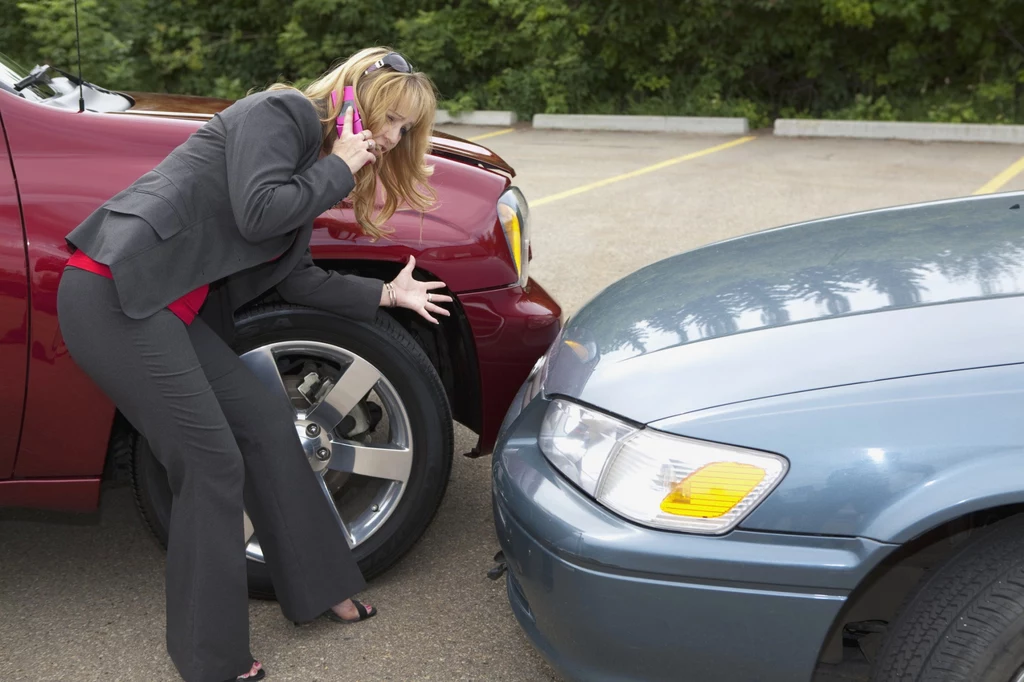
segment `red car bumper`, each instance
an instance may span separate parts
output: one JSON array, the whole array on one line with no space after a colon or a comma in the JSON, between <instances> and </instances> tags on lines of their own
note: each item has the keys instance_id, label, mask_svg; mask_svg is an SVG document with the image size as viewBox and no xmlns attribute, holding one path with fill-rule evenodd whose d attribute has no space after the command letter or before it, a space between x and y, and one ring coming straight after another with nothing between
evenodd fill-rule
<instances>
[{"instance_id":1,"label":"red car bumper","mask_svg":"<svg viewBox=\"0 0 1024 682\"><path fill-rule=\"evenodd\" d=\"M561 308L539 284L530 279L525 287L514 287L458 295L464 308L475 338L480 378L482 424L480 430L479 454L489 454L492 450L503 418L514 396L536 362L554 340L561 328Z\"/></svg>"}]
</instances>

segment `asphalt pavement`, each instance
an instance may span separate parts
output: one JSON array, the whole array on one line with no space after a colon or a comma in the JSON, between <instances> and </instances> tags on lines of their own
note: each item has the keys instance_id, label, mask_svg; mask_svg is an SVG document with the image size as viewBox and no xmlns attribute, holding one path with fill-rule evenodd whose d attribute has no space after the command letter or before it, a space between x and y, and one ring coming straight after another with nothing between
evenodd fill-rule
<instances>
[{"instance_id":1,"label":"asphalt pavement","mask_svg":"<svg viewBox=\"0 0 1024 682\"><path fill-rule=\"evenodd\" d=\"M534 260L530 271L571 313L611 282L646 264L707 243L789 223L848 212L971 194L985 186L1024 154L1020 147L1000 145L774 138L762 133L743 138L661 134L482 129L451 125L445 129L491 147L518 170L516 182L531 203ZM252 649L268 668L268 682L323 682L433 680L481 680L537 682L560 679L531 647L509 611L503 584L485 578L497 546L491 518L489 482L490 459L468 460L457 456L446 500L423 540L396 568L373 582L363 596L380 608L379 617L357 625L318 624L299 629L282 617L274 602L251 601ZM107 488L98 514L84 516L0 509L0 682L178 680L164 650L163 553L139 519L130 488ZM866 663L854 660L840 666L823 668L815 682L866 680ZM467 452L475 442L471 433L459 427L455 452ZM1024 189L1024 175L1008 179L1001 190Z\"/></svg>"}]
</instances>

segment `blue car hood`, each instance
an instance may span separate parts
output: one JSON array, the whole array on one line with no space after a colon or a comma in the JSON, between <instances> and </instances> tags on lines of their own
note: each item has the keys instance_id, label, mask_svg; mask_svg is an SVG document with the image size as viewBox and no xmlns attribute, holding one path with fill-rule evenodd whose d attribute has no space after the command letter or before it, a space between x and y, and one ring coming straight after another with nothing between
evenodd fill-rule
<instances>
[{"instance_id":1,"label":"blue car hood","mask_svg":"<svg viewBox=\"0 0 1024 682\"><path fill-rule=\"evenodd\" d=\"M731 403L825 387L1024 361L1024 192L920 204L848 215L778 228L715 244L662 260L614 283L584 306L566 326L546 365L545 393L570 397L640 423Z\"/></svg>"}]
</instances>

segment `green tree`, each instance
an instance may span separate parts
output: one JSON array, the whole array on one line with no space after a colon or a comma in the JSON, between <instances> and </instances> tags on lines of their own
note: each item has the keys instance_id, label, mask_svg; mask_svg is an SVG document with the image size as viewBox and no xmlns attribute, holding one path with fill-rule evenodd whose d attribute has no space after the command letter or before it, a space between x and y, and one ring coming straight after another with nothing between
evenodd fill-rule
<instances>
[{"instance_id":1,"label":"green tree","mask_svg":"<svg viewBox=\"0 0 1024 682\"><path fill-rule=\"evenodd\" d=\"M526 117L536 112L741 115L762 126L778 115L902 120L1023 122L1020 100L1024 74L1024 0L704 0L217 0L81 0L83 62L88 79L113 87L236 97L280 79L300 84L322 73L338 60L367 45L392 45L433 76L447 108L511 108ZM73 0L0 0L0 50L28 64L46 61L66 69L74 64Z\"/></svg>"},{"instance_id":2,"label":"green tree","mask_svg":"<svg viewBox=\"0 0 1024 682\"><path fill-rule=\"evenodd\" d=\"M138 16L142 0L80 0L78 4L83 76L87 80L100 83L116 83L126 89L140 85L136 75L136 62L130 58L134 39L132 17ZM30 2L20 2L13 8L8 3L2 12L6 21L9 15L19 30L9 32L22 34L20 38L15 37L14 44L24 53L18 56L28 62L46 63L73 72L78 65L74 0L34 0Z\"/></svg>"}]
</instances>

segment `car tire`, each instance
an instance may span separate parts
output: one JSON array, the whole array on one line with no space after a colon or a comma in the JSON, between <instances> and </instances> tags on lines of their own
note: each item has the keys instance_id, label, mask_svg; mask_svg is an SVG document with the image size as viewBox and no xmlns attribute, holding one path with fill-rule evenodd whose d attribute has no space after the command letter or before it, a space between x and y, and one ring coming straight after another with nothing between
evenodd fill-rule
<instances>
[{"instance_id":1,"label":"car tire","mask_svg":"<svg viewBox=\"0 0 1024 682\"><path fill-rule=\"evenodd\" d=\"M449 480L454 447L453 424L450 407L439 376L421 348L391 316L380 310L373 322L353 322L325 312L283 304L267 304L247 311L238 318L235 349L246 360L247 353L269 348L289 348L288 344L336 349L339 355L351 354L363 359L379 371L384 380L372 391L397 404L380 408L389 420L387 430L394 432L400 416L406 425L412 467L397 500L367 492L364 477L352 475L334 495L340 515L346 518L345 505L351 503L351 489L362 482L361 496L370 499L388 499L393 503L385 520L360 542L349 541L364 576L370 579L389 569L418 542L438 509ZM132 477L136 499L141 515L163 546L167 544L171 496L165 472L144 438L140 437L132 459ZM251 555L247 546L249 592L252 597L274 599L274 590L266 564ZM394 489L394 482L383 481L384 488ZM404 407L404 414L393 417L389 409L397 413Z\"/></svg>"},{"instance_id":2,"label":"car tire","mask_svg":"<svg viewBox=\"0 0 1024 682\"><path fill-rule=\"evenodd\" d=\"M1016 516L997 523L970 540L923 582L891 627L873 671L872 682L1024 682L1024 517Z\"/></svg>"}]
</instances>

